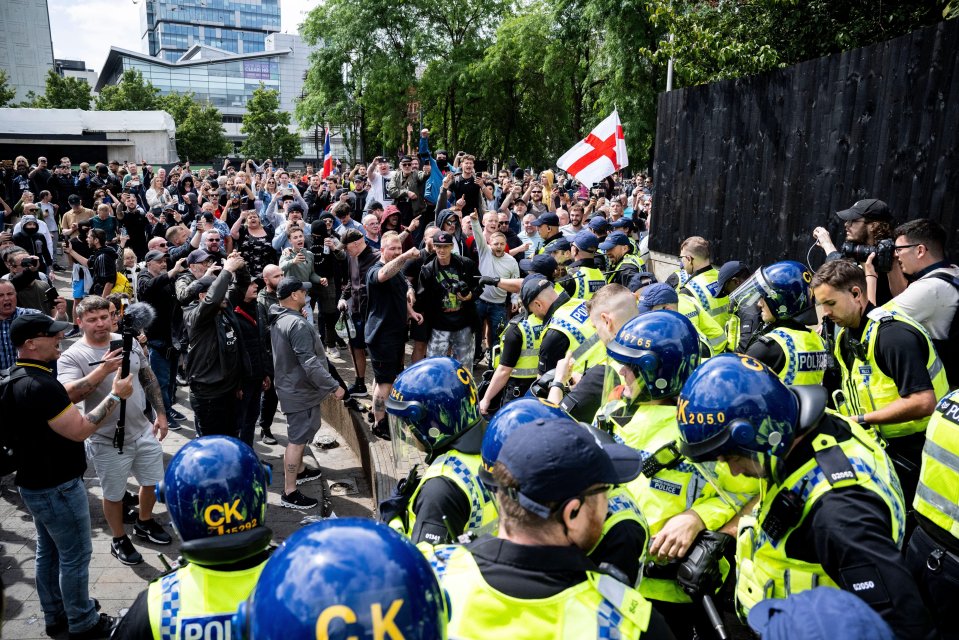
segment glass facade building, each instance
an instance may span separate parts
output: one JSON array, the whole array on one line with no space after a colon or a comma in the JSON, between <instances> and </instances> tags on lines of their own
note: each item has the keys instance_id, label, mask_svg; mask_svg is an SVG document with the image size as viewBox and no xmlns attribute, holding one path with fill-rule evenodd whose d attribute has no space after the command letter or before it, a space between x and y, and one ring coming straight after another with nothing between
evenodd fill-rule
<instances>
[{"instance_id":1,"label":"glass facade building","mask_svg":"<svg viewBox=\"0 0 959 640\"><path fill-rule=\"evenodd\" d=\"M203 45L238 54L265 51L265 37L270 33L280 31L280 11L279 0L142 0L141 29L144 48L149 54L172 62L177 60L194 45Z\"/></svg>"}]
</instances>

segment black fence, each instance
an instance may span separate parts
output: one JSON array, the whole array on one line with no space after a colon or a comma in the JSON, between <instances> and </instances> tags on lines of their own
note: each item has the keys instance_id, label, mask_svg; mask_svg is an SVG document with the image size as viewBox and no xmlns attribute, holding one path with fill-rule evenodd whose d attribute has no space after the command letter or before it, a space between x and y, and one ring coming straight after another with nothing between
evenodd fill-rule
<instances>
[{"instance_id":1,"label":"black fence","mask_svg":"<svg viewBox=\"0 0 959 640\"><path fill-rule=\"evenodd\" d=\"M782 259L805 260L812 241L811 231L820 224L829 228L838 247L844 236L841 223L833 213L864 197L877 197L887 202L899 222L920 217L934 218L946 228L951 256L958 257L959 219L956 214L959 181L959 20L953 20L880 44L806 62L776 72L663 93L659 97L654 169L655 179L650 249L675 255L683 238L700 234L714 245L714 263L739 258L754 266Z\"/></svg>"}]
</instances>

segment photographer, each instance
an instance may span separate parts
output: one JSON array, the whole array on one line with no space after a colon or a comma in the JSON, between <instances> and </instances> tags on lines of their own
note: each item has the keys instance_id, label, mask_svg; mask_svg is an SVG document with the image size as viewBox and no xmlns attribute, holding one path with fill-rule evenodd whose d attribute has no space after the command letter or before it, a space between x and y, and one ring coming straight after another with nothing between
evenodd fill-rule
<instances>
[{"instance_id":1,"label":"photographer","mask_svg":"<svg viewBox=\"0 0 959 640\"><path fill-rule=\"evenodd\" d=\"M898 261L894 260L892 216L886 203L880 200L871 198L857 201L851 208L835 213L843 221L846 234L845 241L838 251L825 227L818 227L812 232L817 244L826 252L826 262L844 257L852 259L861 265L865 263L869 255L875 253L874 264L876 271L884 275L872 274L876 286L875 295L869 299L874 304L881 306L906 288L906 282L900 269Z\"/></svg>"}]
</instances>

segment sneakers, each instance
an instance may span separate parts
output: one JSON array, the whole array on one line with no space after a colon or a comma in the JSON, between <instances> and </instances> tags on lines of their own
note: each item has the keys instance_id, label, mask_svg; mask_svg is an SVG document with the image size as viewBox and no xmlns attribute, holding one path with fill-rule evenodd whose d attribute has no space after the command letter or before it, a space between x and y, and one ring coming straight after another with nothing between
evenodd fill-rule
<instances>
[{"instance_id":1,"label":"sneakers","mask_svg":"<svg viewBox=\"0 0 959 640\"><path fill-rule=\"evenodd\" d=\"M189 382L183 374L177 373L175 380L178 386L189 386Z\"/></svg>"},{"instance_id":2,"label":"sneakers","mask_svg":"<svg viewBox=\"0 0 959 640\"><path fill-rule=\"evenodd\" d=\"M174 418L171 414L167 414L166 419L167 417L167 422L168 430L173 431L178 431L182 429L182 426L178 420Z\"/></svg>"},{"instance_id":3,"label":"sneakers","mask_svg":"<svg viewBox=\"0 0 959 640\"><path fill-rule=\"evenodd\" d=\"M373 434L379 438L386 440L391 440L391 435L389 427L388 420L385 418L376 423L371 430Z\"/></svg>"},{"instance_id":4,"label":"sneakers","mask_svg":"<svg viewBox=\"0 0 959 640\"><path fill-rule=\"evenodd\" d=\"M111 554L115 557L122 563L126 565L135 565L140 564L143 560L142 556L134 547L128 536L124 535L123 537L114 539L111 545ZM101 637L99 636L88 636L91 637Z\"/></svg>"},{"instance_id":5,"label":"sneakers","mask_svg":"<svg viewBox=\"0 0 959 640\"><path fill-rule=\"evenodd\" d=\"M302 472L297 475L296 483L298 486L322 478L322 471L319 469L311 469L307 467Z\"/></svg>"},{"instance_id":6,"label":"sneakers","mask_svg":"<svg viewBox=\"0 0 959 640\"><path fill-rule=\"evenodd\" d=\"M68 620L65 613L61 613L56 619L55 623L45 625L45 634L50 637L54 637L62 634L68 631ZM95 598L91 598L94 606L95 610L99 612L101 608L99 601Z\"/></svg>"},{"instance_id":7,"label":"sneakers","mask_svg":"<svg viewBox=\"0 0 959 640\"><path fill-rule=\"evenodd\" d=\"M183 414L175 409L171 407L167 413L168 419L171 418L177 421L183 421L187 420L187 416Z\"/></svg>"},{"instance_id":8,"label":"sneakers","mask_svg":"<svg viewBox=\"0 0 959 640\"><path fill-rule=\"evenodd\" d=\"M262 429L260 442L264 444L269 445L276 445L277 441L269 429Z\"/></svg>"},{"instance_id":9,"label":"sneakers","mask_svg":"<svg viewBox=\"0 0 959 640\"><path fill-rule=\"evenodd\" d=\"M298 490L294 490L291 494L282 493L281 498L281 506L299 510L306 510L314 508L318 505L318 501L303 494Z\"/></svg>"},{"instance_id":10,"label":"sneakers","mask_svg":"<svg viewBox=\"0 0 959 640\"><path fill-rule=\"evenodd\" d=\"M369 397L369 393L363 380L361 379L357 379L352 386L347 389L346 393L352 396L360 398L364 398Z\"/></svg>"},{"instance_id":11,"label":"sneakers","mask_svg":"<svg viewBox=\"0 0 959 640\"><path fill-rule=\"evenodd\" d=\"M156 544L164 545L172 543L172 538L155 519L151 518L152 519L144 521L138 519L133 528L133 532L137 537L145 539Z\"/></svg>"},{"instance_id":12,"label":"sneakers","mask_svg":"<svg viewBox=\"0 0 959 640\"><path fill-rule=\"evenodd\" d=\"M117 619L105 614L101 613L98 622L88 629L82 632L72 633L68 636L70 640L90 640L102 638L109 638L117 621Z\"/></svg>"}]
</instances>

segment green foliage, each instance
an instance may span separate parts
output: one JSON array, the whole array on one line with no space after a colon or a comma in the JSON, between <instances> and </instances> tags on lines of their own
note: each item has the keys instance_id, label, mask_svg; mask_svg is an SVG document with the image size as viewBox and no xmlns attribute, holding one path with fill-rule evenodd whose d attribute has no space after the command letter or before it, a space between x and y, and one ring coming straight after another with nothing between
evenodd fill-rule
<instances>
[{"instance_id":1,"label":"green foliage","mask_svg":"<svg viewBox=\"0 0 959 640\"><path fill-rule=\"evenodd\" d=\"M193 162L207 162L218 156L226 155L232 148L224 133L221 112L213 104L197 102L193 92L183 94L173 93L157 97L155 108L169 112L176 125L176 140L177 152L181 160L188 159Z\"/></svg>"},{"instance_id":2,"label":"green foliage","mask_svg":"<svg viewBox=\"0 0 959 640\"><path fill-rule=\"evenodd\" d=\"M159 90L143 78L142 73L135 69L127 69L122 75L119 82L115 85L105 86L96 99L95 108L101 111L119 111L123 110L140 111L145 111L157 109Z\"/></svg>"},{"instance_id":3,"label":"green foliage","mask_svg":"<svg viewBox=\"0 0 959 640\"><path fill-rule=\"evenodd\" d=\"M301 154L299 136L288 129L290 122L290 114L280 110L278 91L266 89L262 84L254 93L247 105L247 111L243 118L240 132L248 136L242 145L241 153L246 156L263 159L268 158L280 158L291 159Z\"/></svg>"},{"instance_id":4,"label":"green foliage","mask_svg":"<svg viewBox=\"0 0 959 640\"><path fill-rule=\"evenodd\" d=\"M45 81L45 93L39 95L32 91L28 92L25 100L16 106L30 108L59 109L76 109L89 110L92 99L90 86L85 79L61 76L50 68Z\"/></svg>"},{"instance_id":5,"label":"green foliage","mask_svg":"<svg viewBox=\"0 0 959 640\"><path fill-rule=\"evenodd\" d=\"M9 105L16 96L16 90L8 86L9 79L5 70L0 69L0 107L5 107Z\"/></svg>"}]
</instances>

